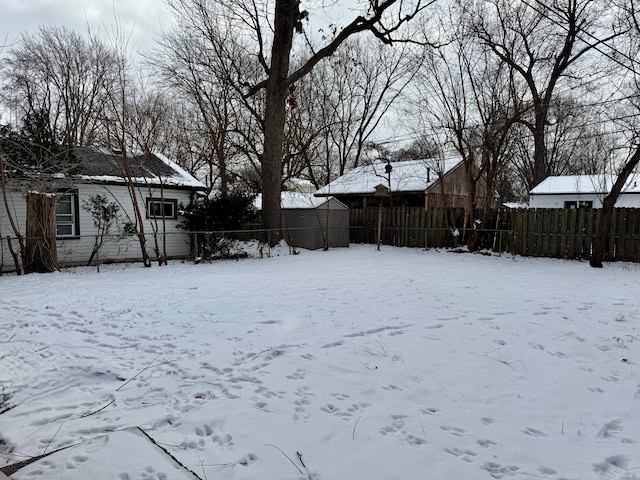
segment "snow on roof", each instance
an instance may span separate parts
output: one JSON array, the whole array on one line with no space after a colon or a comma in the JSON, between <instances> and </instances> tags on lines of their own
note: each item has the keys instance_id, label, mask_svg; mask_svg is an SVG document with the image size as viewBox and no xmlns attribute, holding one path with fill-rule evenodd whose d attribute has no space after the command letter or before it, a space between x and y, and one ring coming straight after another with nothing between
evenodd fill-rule
<instances>
[{"instance_id":1,"label":"snow on roof","mask_svg":"<svg viewBox=\"0 0 640 480\"><path fill-rule=\"evenodd\" d=\"M598 175L582 175L560 176L550 176L529 192L533 195L568 194L572 193L591 194L600 194L607 193L617 178L615 175L604 174ZM627 181L622 191L624 193L640 193L640 184L638 175L632 175Z\"/></svg>"},{"instance_id":2,"label":"snow on roof","mask_svg":"<svg viewBox=\"0 0 640 480\"><path fill-rule=\"evenodd\" d=\"M438 174L446 174L461 162L460 156L446 159L431 159L415 160L391 163L392 169L390 178L391 192L422 192L438 179ZM376 186L381 184L387 186L388 178L385 169L387 162L380 162L355 168L317 191L316 195L370 194L374 192Z\"/></svg>"},{"instance_id":3,"label":"snow on roof","mask_svg":"<svg viewBox=\"0 0 640 480\"><path fill-rule=\"evenodd\" d=\"M281 209L303 209L316 208L326 203L331 200L331 197L320 198L312 196L314 195L299 192L285 191L281 193ZM262 210L262 194L258 194L254 201L254 207L258 210Z\"/></svg>"},{"instance_id":4,"label":"snow on roof","mask_svg":"<svg viewBox=\"0 0 640 480\"><path fill-rule=\"evenodd\" d=\"M205 190L206 186L180 167L177 163L158 153L148 154L133 154L127 158L132 175L132 181L138 184L161 185L192 188L199 190ZM74 153L80 162L80 173L74 177L90 182L126 183L124 165L125 159L121 153L111 151L105 148L85 147L78 147L74 149Z\"/></svg>"},{"instance_id":5,"label":"snow on roof","mask_svg":"<svg viewBox=\"0 0 640 480\"><path fill-rule=\"evenodd\" d=\"M181 185L201 189L207 189L206 185L200 181L190 174L174 161L169 159L162 154L158 153L154 153L154 155L175 171L177 173L177 177L172 178L177 178L182 182Z\"/></svg>"}]
</instances>

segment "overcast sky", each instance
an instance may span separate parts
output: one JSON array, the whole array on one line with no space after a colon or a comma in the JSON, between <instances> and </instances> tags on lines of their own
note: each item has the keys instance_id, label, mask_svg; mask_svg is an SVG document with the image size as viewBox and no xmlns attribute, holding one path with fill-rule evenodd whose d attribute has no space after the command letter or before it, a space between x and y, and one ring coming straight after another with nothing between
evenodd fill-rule
<instances>
[{"instance_id":1,"label":"overcast sky","mask_svg":"<svg viewBox=\"0 0 640 480\"><path fill-rule=\"evenodd\" d=\"M114 17L119 19L126 34L131 34L131 41L140 49L150 48L153 44L152 39L161 29L170 26L172 19L163 0L0 0L0 43L13 43L23 31L36 31L40 25L63 25L80 33L86 32L86 22L95 30L99 30L103 37L113 29Z\"/></svg>"}]
</instances>

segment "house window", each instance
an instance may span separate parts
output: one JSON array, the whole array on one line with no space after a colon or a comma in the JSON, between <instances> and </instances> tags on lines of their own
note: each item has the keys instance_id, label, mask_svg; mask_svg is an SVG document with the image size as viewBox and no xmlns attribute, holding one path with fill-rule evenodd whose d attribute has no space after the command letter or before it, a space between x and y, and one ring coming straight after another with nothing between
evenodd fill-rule
<instances>
[{"instance_id":1,"label":"house window","mask_svg":"<svg viewBox=\"0 0 640 480\"><path fill-rule=\"evenodd\" d=\"M564 206L565 209L588 208L593 208L593 202L591 201L565 201Z\"/></svg>"},{"instance_id":2,"label":"house window","mask_svg":"<svg viewBox=\"0 0 640 480\"><path fill-rule=\"evenodd\" d=\"M177 219L177 200L173 199L162 199L146 198L147 210L147 218L154 218Z\"/></svg>"},{"instance_id":3,"label":"house window","mask_svg":"<svg viewBox=\"0 0 640 480\"><path fill-rule=\"evenodd\" d=\"M75 237L79 236L79 220L78 197L77 192L64 192L58 194L56 212L56 234L58 238Z\"/></svg>"}]
</instances>

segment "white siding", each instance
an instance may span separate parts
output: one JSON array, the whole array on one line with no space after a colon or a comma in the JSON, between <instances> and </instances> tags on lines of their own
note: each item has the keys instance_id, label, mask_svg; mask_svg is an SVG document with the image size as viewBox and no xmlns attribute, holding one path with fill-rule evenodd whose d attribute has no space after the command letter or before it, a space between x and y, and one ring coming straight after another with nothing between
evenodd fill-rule
<instances>
[{"instance_id":1,"label":"white siding","mask_svg":"<svg viewBox=\"0 0 640 480\"><path fill-rule=\"evenodd\" d=\"M599 194L575 194L530 194L529 208L564 208L565 201L592 201L593 208L602 208L602 203L603 195ZM640 208L640 194L621 194L615 206L618 208Z\"/></svg>"},{"instance_id":2,"label":"white siding","mask_svg":"<svg viewBox=\"0 0 640 480\"><path fill-rule=\"evenodd\" d=\"M529 207L532 208L564 208L566 201L591 201L593 205L593 208L602 208L602 196L597 194L548 194L542 195L530 194Z\"/></svg>"},{"instance_id":3,"label":"white siding","mask_svg":"<svg viewBox=\"0 0 640 480\"><path fill-rule=\"evenodd\" d=\"M121 236L122 228L127 221L135 222L133 204L127 187L123 185L80 184L73 188L78 191L79 225L80 238L71 238L57 241L58 259L61 265L85 264L92 253L97 230L90 213L83 208L83 203L95 195L105 196L120 207L118 224L112 226L99 253L99 260L103 262L109 260L136 260L141 258L140 244L136 236ZM190 235L183 230L176 228L181 219L165 219L164 228L162 219L148 219L146 213L146 198L176 200L176 205L186 205L191 201L192 191L186 190L137 187L136 193L143 219L143 226L147 243L147 250L151 257L155 257L154 231L161 251L166 241L166 252L169 257L185 257L191 254ZM8 250L6 236L14 236L8 220L4 202L0 201L0 233L3 237L0 241L0 271L13 269L13 261ZM8 192L10 209L21 233L25 234L26 220L26 195L19 191ZM13 246L17 251L17 242Z\"/></svg>"}]
</instances>

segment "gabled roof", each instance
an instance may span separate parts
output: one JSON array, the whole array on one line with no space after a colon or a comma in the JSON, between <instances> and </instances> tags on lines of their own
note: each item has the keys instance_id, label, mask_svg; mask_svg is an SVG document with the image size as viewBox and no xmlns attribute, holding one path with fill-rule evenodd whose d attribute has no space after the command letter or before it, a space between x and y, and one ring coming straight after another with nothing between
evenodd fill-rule
<instances>
[{"instance_id":1,"label":"gabled roof","mask_svg":"<svg viewBox=\"0 0 640 480\"><path fill-rule=\"evenodd\" d=\"M397 192L409 193L408 192L422 193L439 178L439 174L444 175L459 165L463 160L459 157L443 159L431 159L391 162L392 169L390 179L392 193ZM380 162L355 168L317 191L316 196L361 194L373 194L376 186L381 184L387 186L388 178L385 169L387 162Z\"/></svg>"},{"instance_id":2,"label":"gabled roof","mask_svg":"<svg viewBox=\"0 0 640 480\"><path fill-rule=\"evenodd\" d=\"M207 187L174 162L159 153L147 154L132 154L125 159L123 155L105 148L87 147L78 147L73 150L79 162L79 173L72 178L78 178L90 183L119 183L123 184L127 182L125 172L125 160L129 163L133 182L137 184L152 185L160 185L199 190L203 190Z\"/></svg>"},{"instance_id":3,"label":"gabled roof","mask_svg":"<svg viewBox=\"0 0 640 480\"><path fill-rule=\"evenodd\" d=\"M550 176L530 191L530 195L577 194L605 194L609 192L611 187L618 176L607 174L601 174L599 175L582 175L560 176ZM637 175L632 175L627 181L621 193L640 193L640 180Z\"/></svg>"},{"instance_id":4,"label":"gabled roof","mask_svg":"<svg viewBox=\"0 0 640 480\"><path fill-rule=\"evenodd\" d=\"M330 197L328 198L318 198L313 196L313 194L307 193L288 191L283 191L281 194L281 209L314 209L323 205L332 200L347 209L347 207L337 200ZM262 210L262 194L258 194L254 200L254 207L258 210Z\"/></svg>"}]
</instances>

